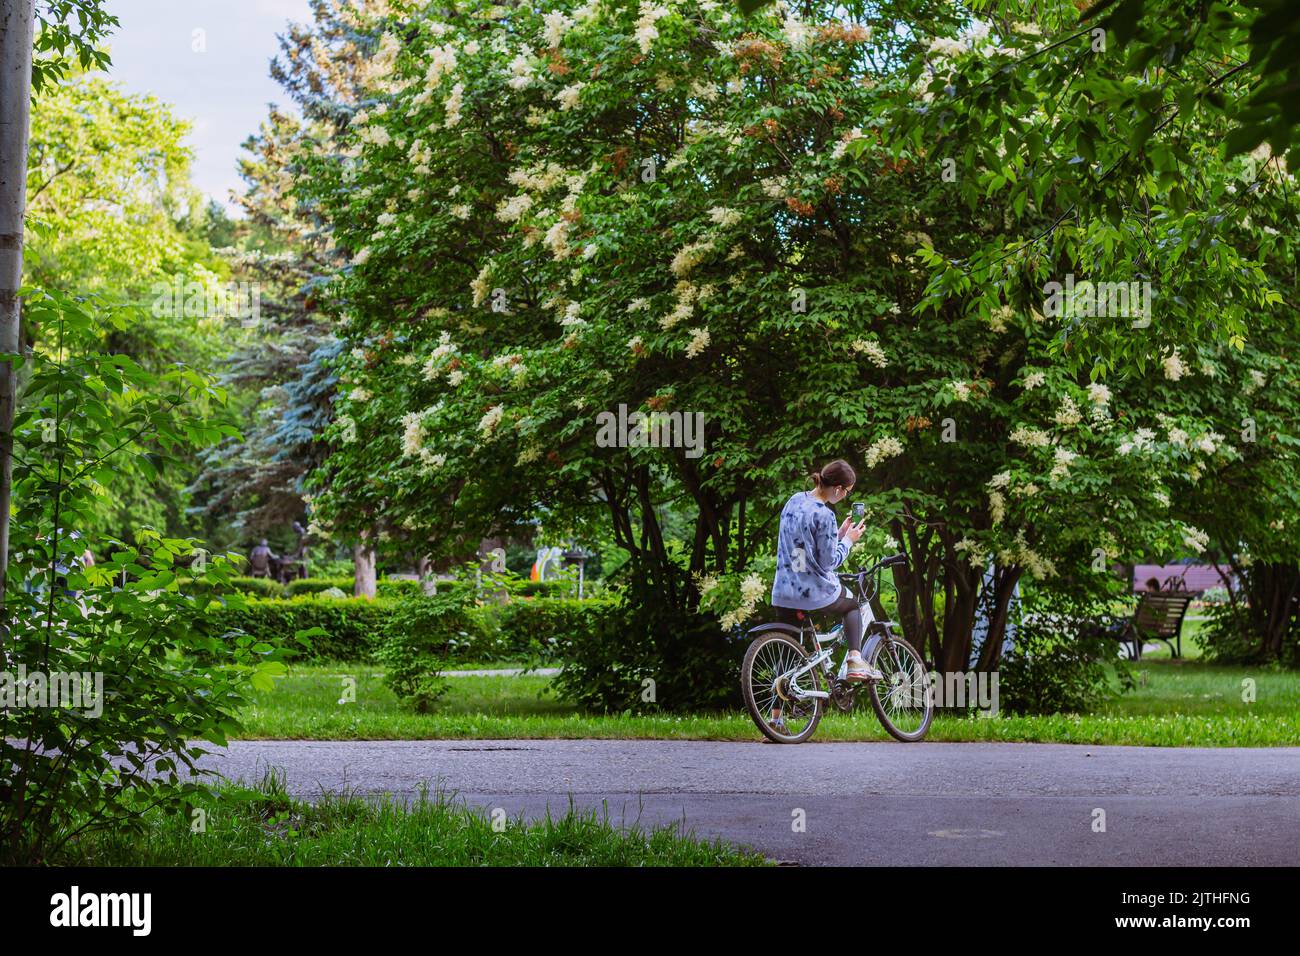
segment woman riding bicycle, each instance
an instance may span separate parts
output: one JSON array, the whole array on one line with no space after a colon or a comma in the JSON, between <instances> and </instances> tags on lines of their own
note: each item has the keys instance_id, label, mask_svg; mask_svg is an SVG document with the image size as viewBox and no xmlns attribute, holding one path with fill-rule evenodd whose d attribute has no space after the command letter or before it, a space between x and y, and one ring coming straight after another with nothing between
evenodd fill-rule
<instances>
[{"instance_id":1,"label":"woman riding bicycle","mask_svg":"<svg viewBox=\"0 0 1300 956\"><path fill-rule=\"evenodd\" d=\"M837 527L831 506L847 497L856 482L856 473L846 461L836 459L812 474L814 489L796 493L785 503L780 518L776 572L770 601L774 607L790 611L825 612L842 616L844 633L848 646L846 678L850 681L882 680L880 671L868 664L862 656L862 616L857 600L835 574L865 529L865 521L856 524L848 517Z\"/></svg>"}]
</instances>

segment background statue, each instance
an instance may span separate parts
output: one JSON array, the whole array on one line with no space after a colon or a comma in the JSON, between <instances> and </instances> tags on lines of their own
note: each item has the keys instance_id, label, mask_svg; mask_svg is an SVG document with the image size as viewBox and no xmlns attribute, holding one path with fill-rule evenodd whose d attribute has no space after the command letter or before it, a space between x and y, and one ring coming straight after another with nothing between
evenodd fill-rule
<instances>
[{"instance_id":1,"label":"background statue","mask_svg":"<svg viewBox=\"0 0 1300 956\"><path fill-rule=\"evenodd\" d=\"M249 557L251 576L257 578L274 578L274 565L280 559L270 550L267 539L263 539L252 550Z\"/></svg>"}]
</instances>

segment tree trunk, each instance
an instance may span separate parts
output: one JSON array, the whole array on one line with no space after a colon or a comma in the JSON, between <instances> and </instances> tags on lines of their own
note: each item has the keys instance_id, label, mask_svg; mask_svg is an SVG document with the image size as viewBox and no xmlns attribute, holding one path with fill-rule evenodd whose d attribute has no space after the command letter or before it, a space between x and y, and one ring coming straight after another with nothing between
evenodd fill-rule
<instances>
[{"instance_id":1,"label":"tree trunk","mask_svg":"<svg viewBox=\"0 0 1300 956\"><path fill-rule=\"evenodd\" d=\"M1247 594L1250 610L1249 619L1255 628L1260 642L1259 657L1264 663L1284 659L1287 640L1292 630L1293 608L1296 595L1300 587L1300 571L1294 564L1278 563L1262 563L1251 568L1247 585Z\"/></svg>"},{"instance_id":2,"label":"tree trunk","mask_svg":"<svg viewBox=\"0 0 1300 956\"><path fill-rule=\"evenodd\" d=\"M376 595L376 556L374 548L369 544L369 535L363 531L360 541L354 545L354 596L374 599Z\"/></svg>"},{"instance_id":3,"label":"tree trunk","mask_svg":"<svg viewBox=\"0 0 1300 956\"><path fill-rule=\"evenodd\" d=\"M1018 568L1000 568L995 573L995 587L986 636L975 668L976 672L986 672L991 673L997 670L1000 662L1009 622L1011 601L1015 593L1016 586L1023 572Z\"/></svg>"},{"instance_id":4,"label":"tree trunk","mask_svg":"<svg viewBox=\"0 0 1300 956\"><path fill-rule=\"evenodd\" d=\"M25 209L32 51L34 38L34 0L6 0L0 10L0 352L14 354L20 352L20 302L17 293L21 285L23 266L23 220ZM7 628L5 605L12 485L13 425L16 402L17 381L14 365L0 361L0 660Z\"/></svg>"}]
</instances>

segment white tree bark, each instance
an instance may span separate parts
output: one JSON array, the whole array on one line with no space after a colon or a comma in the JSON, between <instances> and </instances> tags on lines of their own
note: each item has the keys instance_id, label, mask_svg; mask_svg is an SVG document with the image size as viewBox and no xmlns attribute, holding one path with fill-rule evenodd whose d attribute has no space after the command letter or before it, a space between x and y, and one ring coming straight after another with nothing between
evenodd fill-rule
<instances>
[{"instance_id":1,"label":"white tree bark","mask_svg":"<svg viewBox=\"0 0 1300 956\"><path fill-rule=\"evenodd\" d=\"M0 0L0 353L19 353L21 305L17 293L21 285L23 266L23 221L25 210L32 58L34 37L34 0ZM12 484L13 425L16 401L17 379L14 366L0 361L0 638L8 627L2 615L6 590Z\"/></svg>"}]
</instances>

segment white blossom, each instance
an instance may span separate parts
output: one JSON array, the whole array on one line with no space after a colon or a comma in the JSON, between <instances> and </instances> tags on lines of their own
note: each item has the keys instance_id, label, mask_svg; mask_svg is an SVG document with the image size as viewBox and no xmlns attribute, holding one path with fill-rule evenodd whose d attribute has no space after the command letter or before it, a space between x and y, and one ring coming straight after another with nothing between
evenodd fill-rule
<instances>
[{"instance_id":1,"label":"white blossom","mask_svg":"<svg viewBox=\"0 0 1300 956\"><path fill-rule=\"evenodd\" d=\"M556 95L556 99L560 106L561 111L566 111L575 108L578 104L581 91L585 84L577 82L560 90Z\"/></svg>"},{"instance_id":2,"label":"white blossom","mask_svg":"<svg viewBox=\"0 0 1300 956\"><path fill-rule=\"evenodd\" d=\"M707 253L713 249L713 244L709 241L701 241L683 246L675 255L670 265L671 270L675 275L682 276L686 275L702 262Z\"/></svg>"},{"instance_id":3,"label":"white blossom","mask_svg":"<svg viewBox=\"0 0 1300 956\"><path fill-rule=\"evenodd\" d=\"M888 364L887 357L879 342L874 339L857 339L851 343L851 349L855 352L866 355L867 359L878 368L886 368Z\"/></svg>"},{"instance_id":4,"label":"white blossom","mask_svg":"<svg viewBox=\"0 0 1300 956\"><path fill-rule=\"evenodd\" d=\"M561 12L549 12L543 16L544 30L543 36L548 47L559 47L564 35L574 24L573 20Z\"/></svg>"},{"instance_id":5,"label":"white blossom","mask_svg":"<svg viewBox=\"0 0 1300 956\"><path fill-rule=\"evenodd\" d=\"M504 407L499 404L492 407L483 415L478 424L478 430L484 435L489 437L493 435L502 419L504 412Z\"/></svg>"},{"instance_id":6,"label":"white blossom","mask_svg":"<svg viewBox=\"0 0 1300 956\"><path fill-rule=\"evenodd\" d=\"M1078 424L1081 419L1081 413L1073 399L1068 395L1063 397L1054 417L1055 422L1059 425L1066 427Z\"/></svg>"},{"instance_id":7,"label":"white blossom","mask_svg":"<svg viewBox=\"0 0 1300 956\"><path fill-rule=\"evenodd\" d=\"M996 490L1005 488L1009 485L1011 478L1011 472L1007 470L994 475L987 484L987 487L992 490Z\"/></svg>"},{"instance_id":8,"label":"white blossom","mask_svg":"<svg viewBox=\"0 0 1300 956\"><path fill-rule=\"evenodd\" d=\"M1162 362L1165 377L1172 381L1177 381L1183 377L1186 373L1187 369L1181 359L1178 349L1174 348L1165 357Z\"/></svg>"},{"instance_id":9,"label":"white blossom","mask_svg":"<svg viewBox=\"0 0 1300 956\"><path fill-rule=\"evenodd\" d=\"M887 436L876 440L866 450L864 460L867 468L873 468L882 461L903 454L905 446L895 437Z\"/></svg>"},{"instance_id":10,"label":"white blossom","mask_svg":"<svg viewBox=\"0 0 1300 956\"><path fill-rule=\"evenodd\" d=\"M527 193L522 193L500 201L496 211L496 217L503 222L517 222L534 203L533 197Z\"/></svg>"},{"instance_id":11,"label":"white blossom","mask_svg":"<svg viewBox=\"0 0 1300 956\"><path fill-rule=\"evenodd\" d=\"M840 160L846 155L848 145L856 140L863 138L864 134L860 128L855 128L850 130L842 136L833 148L831 154L832 160Z\"/></svg>"},{"instance_id":12,"label":"white blossom","mask_svg":"<svg viewBox=\"0 0 1300 956\"><path fill-rule=\"evenodd\" d=\"M1050 474L1051 479L1055 481L1062 480L1069 476L1069 467L1077 457L1076 453L1065 448L1057 447L1054 452L1054 465Z\"/></svg>"},{"instance_id":13,"label":"white blossom","mask_svg":"<svg viewBox=\"0 0 1300 956\"><path fill-rule=\"evenodd\" d=\"M709 216L712 222L725 228L733 226L740 222L743 217L739 211L725 207L714 207L709 210Z\"/></svg>"},{"instance_id":14,"label":"white blossom","mask_svg":"<svg viewBox=\"0 0 1300 956\"><path fill-rule=\"evenodd\" d=\"M1014 443L1029 447L1049 447L1052 443L1051 436L1045 431L1028 426L1019 426L1011 432L1010 440Z\"/></svg>"},{"instance_id":15,"label":"white blossom","mask_svg":"<svg viewBox=\"0 0 1300 956\"><path fill-rule=\"evenodd\" d=\"M708 328L697 328L691 330L692 338L686 349L686 357L693 358L701 354L710 344L710 334Z\"/></svg>"},{"instance_id":16,"label":"white blossom","mask_svg":"<svg viewBox=\"0 0 1300 956\"><path fill-rule=\"evenodd\" d=\"M453 88L445 103L445 125L448 129L453 128L461 122L461 109L463 105L463 99L464 85L458 82Z\"/></svg>"},{"instance_id":17,"label":"white blossom","mask_svg":"<svg viewBox=\"0 0 1300 956\"><path fill-rule=\"evenodd\" d=\"M648 54L654 41L659 35L656 25L657 21L669 15L671 11L666 6L655 3L651 0L642 0L639 7L639 18L636 24L634 37L642 54Z\"/></svg>"},{"instance_id":18,"label":"white blossom","mask_svg":"<svg viewBox=\"0 0 1300 956\"><path fill-rule=\"evenodd\" d=\"M1190 525L1186 525L1182 540L1185 545L1198 554L1204 552L1209 542L1209 534Z\"/></svg>"},{"instance_id":19,"label":"white blossom","mask_svg":"<svg viewBox=\"0 0 1300 956\"><path fill-rule=\"evenodd\" d=\"M454 48L450 43L432 48L430 52L430 62L425 77L426 86L433 87L437 85L441 77L455 70L457 63L457 56Z\"/></svg>"}]
</instances>

